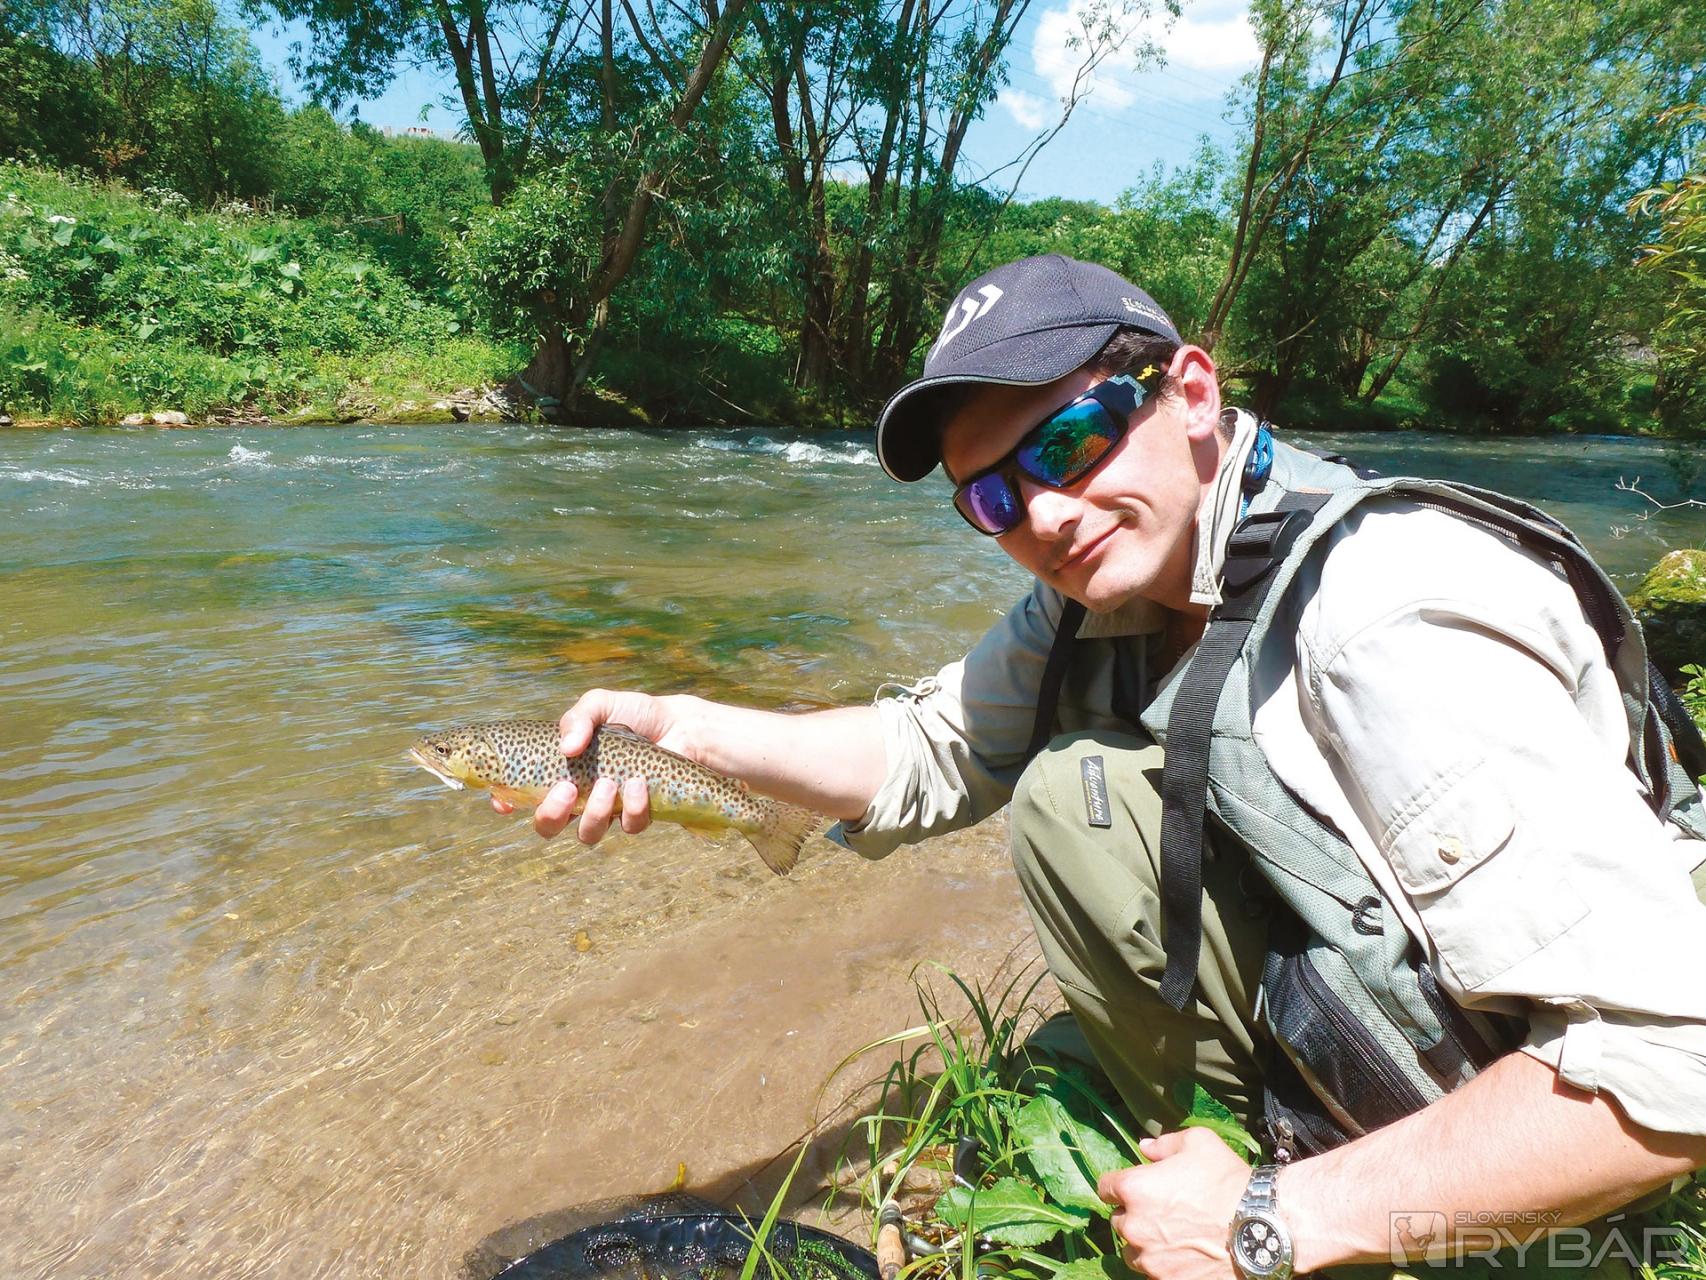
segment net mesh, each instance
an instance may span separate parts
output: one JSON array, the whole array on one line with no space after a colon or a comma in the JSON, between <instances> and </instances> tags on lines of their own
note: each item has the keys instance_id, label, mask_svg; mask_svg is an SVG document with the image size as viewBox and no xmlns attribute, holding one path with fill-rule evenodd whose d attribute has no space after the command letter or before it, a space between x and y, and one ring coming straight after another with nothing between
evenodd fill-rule
<instances>
[{"instance_id":1,"label":"net mesh","mask_svg":"<svg viewBox=\"0 0 1706 1280\"><path fill-rule=\"evenodd\" d=\"M597 1203L550 1217L553 1229L564 1233L540 1246L524 1248L521 1257L493 1241L471 1256L465 1274L472 1280L739 1280L753 1246L759 1222L692 1195L667 1194ZM754 1280L877 1280L874 1255L835 1235L795 1223L777 1221L764 1241L753 1271ZM521 1224L519 1244L539 1239L540 1224Z\"/></svg>"}]
</instances>

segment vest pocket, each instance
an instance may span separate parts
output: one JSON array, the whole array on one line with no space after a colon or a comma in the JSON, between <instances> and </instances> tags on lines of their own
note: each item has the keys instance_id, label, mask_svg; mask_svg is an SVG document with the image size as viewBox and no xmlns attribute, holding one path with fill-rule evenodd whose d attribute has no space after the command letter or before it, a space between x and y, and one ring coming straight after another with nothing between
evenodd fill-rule
<instances>
[{"instance_id":1,"label":"vest pocket","mask_svg":"<svg viewBox=\"0 0 1706 1280\"><path fill-rule=\"evenodd\" d=\"M1319 939L1295 936L1276 940L1267 960L1262 986L1266 1020L1279 1048L1340 1128L1351 1136L1377 1128L1425 1106L1430 1101L1395 1057L1395 1052L1415 1053L1412 1049L1388 1040L1374 1029L1386 1023L1344 956ZM1352 1011L1348 1000L1368 1007Z\"/></svg>"}]
</instances>

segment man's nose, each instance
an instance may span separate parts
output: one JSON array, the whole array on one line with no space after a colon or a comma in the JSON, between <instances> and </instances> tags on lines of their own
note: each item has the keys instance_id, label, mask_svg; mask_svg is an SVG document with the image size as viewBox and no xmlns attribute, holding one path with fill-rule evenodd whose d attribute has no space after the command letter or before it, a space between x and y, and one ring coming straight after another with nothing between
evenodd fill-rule
<instances>
[{"instance_id":1,"label":"man's nose","mask_svg":"<svg viewBox=\"0 0 1706 1280\"><path fill-rule=\"evenodd\" d=\"M1078 522L1081 512L1081 500L1070 493L1041 486L1022 476L1019 481L1022 498L1026 505L1028 521L1034 536L1045 541L1053 541L1069 535Z\"/></svg>"}]
</instances>

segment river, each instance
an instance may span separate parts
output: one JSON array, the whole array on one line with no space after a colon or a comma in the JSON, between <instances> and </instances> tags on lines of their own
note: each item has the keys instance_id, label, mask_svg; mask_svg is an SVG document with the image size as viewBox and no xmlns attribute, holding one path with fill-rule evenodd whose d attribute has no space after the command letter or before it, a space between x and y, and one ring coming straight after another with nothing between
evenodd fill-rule
<instances>
[{"instance_id":1,"label":"river","mask_svg":"<svg viewBox=\"0 0 1706 1280\"><path fill-rule=\"evenodd\" d=\"M738 839L711 848L666 827L585 850L566 840L543 846L520 817L503 819L403 762L402 749L421 728L495 715L556 716L583 687L620 684L795 709L865 700L881 681L917 677L958 654L1025 587L1022 573L953 514L938 483L900 487L882 477L864 436L562 431L504 425L0 433L0 984L0 1195L13 1226L0 1238L0 1273L10 1277L451 1275L486 1234L577 1201L667 1186L685 1162L691 1186L728 1192L822 1113L816 1088L844 1054L917 1018L905 997L914 960L993 966L1027 932L1002 867L1000 821L872 865L816 841L797 876L777 882ZM1636 480L1658 503L1703 496L1691 456L1649 442L1584 438L1502 441L1362 435L1305 439L1380 468L1464 479L1534 500L1571 524L1614 574L1631 581L1669 547L1706 541L1706 512L1657 509L1616 483Z\"/></svg>"}]
</instances>

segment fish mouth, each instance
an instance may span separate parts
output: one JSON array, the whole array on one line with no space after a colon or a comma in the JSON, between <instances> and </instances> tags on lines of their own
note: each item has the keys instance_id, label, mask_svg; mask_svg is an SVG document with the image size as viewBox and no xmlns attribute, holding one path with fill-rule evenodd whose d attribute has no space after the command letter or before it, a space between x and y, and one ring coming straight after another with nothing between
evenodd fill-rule
<instances>
[{"instance_id":1,"label":"fish mouth","mask_svg":"<svg viewBox=\"0 0 1706 1280\"><path fill-rule=\"evenodd\" d=\"M429 759L417 748L411 747L406 754L411 761L435 776L448 787L455 790L465 789L465 784L460 780L445 773L433 762Z\"/></svg>"}]
</instances>

